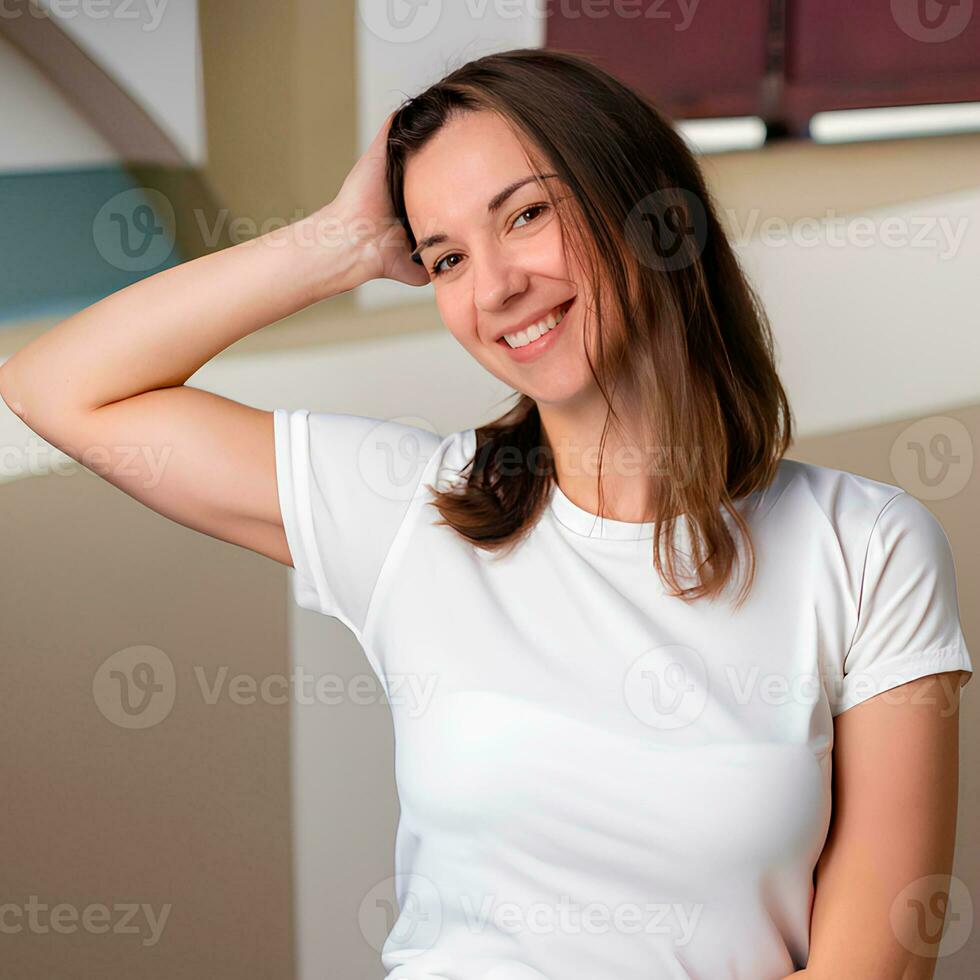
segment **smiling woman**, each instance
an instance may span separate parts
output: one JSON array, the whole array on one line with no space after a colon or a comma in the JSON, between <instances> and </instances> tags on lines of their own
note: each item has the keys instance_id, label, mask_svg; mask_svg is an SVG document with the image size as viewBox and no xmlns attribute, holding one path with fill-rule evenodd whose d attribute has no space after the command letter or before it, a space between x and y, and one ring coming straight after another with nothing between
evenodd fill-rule
<instances>
[{"instance_id":1,"label":"smiling woman","mask_svg":"<svg viewBox=\"0 0 980 980\"><path fill-rule=\"evenodd\" d=\"M555 477L602 514L604 497L612 496L623 515L685 516L697 532L692 541L695 580L682 588L669 540L670 522L663 519L655 529L651 559L670 586L685 599L719 595L734 572L738 547L727 518L732 519L748 555L742 599L751 585L754 553L734 501L768 485L793 435L790 407L775 369L769 325L722 232L695 159L678 133L649 102L580 57L560 52L527 50L471 61L404 105L393 115L388 136L387 182L396 215L407 230L413 258L429 271L442 320L456 339L489 371L520 393L507 415L478 429L477 466L463 490L438 495L438 507L449 524L484 550L507 550L525 536L542 512ZM646 481L602 470L604 460L627 449L638 453ZM537 447L542 465L503 473L502 459L516 447L526 453ZM591 477L571 463L588 446L600 446L598 474ZM663 448L697 446L699 464L692 468L685 454Z\"/></svg>"},{"instance_id":2,"label":"smiling woman","mask_svg":"<svg viewBox=\"0 0 980 980\"><path fill-rule=\"evenodd\" d=\"M77 453L136 444L170 450L162 475L151 483L142 457L122 468L110 450L104 477L172 519L291 564L296 604L346 623L359 641L391 704L400 810L394 877L399 911L381 950L389 980L742 980L779 980L806 966L807 980L929 980L944 924L921 919L944 905L955 837L958 696L973 670L960 623L951 546L932 512L898 486L784 457L792 426L766 322L719 226L695 160L670 124L636 93L576 55L524 49L487 56L461 68L390 115L329 206L299 223L151 277L68 319L0 367L2 396L35 431ZM211 356L258 327L378 276L433 288L450 334L490 373L516 389L517 405L498 421L441 435L403 422L289 407L265 413L184 384ZM425 681L426 705L396 696L405 678ZM325 243L318 232L339 222L346 233ZM749 573L736 594L732 570L743 560ZM679 590L675 556L694 580Z\"/></svg>"}]
</instances>

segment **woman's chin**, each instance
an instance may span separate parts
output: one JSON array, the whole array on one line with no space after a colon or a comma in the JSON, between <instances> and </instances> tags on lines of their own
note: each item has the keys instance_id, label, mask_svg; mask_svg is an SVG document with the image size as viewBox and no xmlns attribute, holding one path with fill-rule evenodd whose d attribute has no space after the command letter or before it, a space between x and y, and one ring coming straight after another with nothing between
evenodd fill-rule
<instances>
[{"instance_id":1,"label":"woman's chin","mask_svg":"<svg viewBox=\"0 0 980 980\"><path fill-rule=\"evenodd\" d=\"M542 365L541 377L514 379L508 382L523 393L533 398L538 404L551 406L557 408L563 405L570 406L576 404L581 404L584 400L601 394L590 373L584 377L576 377L569 371L562 371L561 366L556 366L555 371L546 371Z\"/></svg>"}]
</instances>

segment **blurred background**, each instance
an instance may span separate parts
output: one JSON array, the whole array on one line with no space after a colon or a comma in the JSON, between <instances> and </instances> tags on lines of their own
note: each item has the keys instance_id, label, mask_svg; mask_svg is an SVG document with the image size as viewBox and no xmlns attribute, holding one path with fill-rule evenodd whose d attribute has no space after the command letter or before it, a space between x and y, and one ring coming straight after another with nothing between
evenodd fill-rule
<instances>
[{"instance_id":1,"label":"blurred background","mask_svg":"<svg viewBox=\"0 0 980 980\"><path fill-rule=\"evenodd\" d=\"M980 423L980 17L972 0L582 0L276 0L0 0L0 361L74 311L161 269L289 223L329 202L390 109L457 66L490 51L539 45L583 53L651 97L695 147L738 254L767 305L800 436L788 455L903 486L939 517L954 548L962 623L975 660L980 652L980 481L973 459ZM0 642L3 818L0 822L0 959L9 978L381 978L379 950L394 917L393 848L397 815L389 709L357 642L342 624L293 605L285 566L194 532L151 512L41 440L0 402ZM411 419L445 434L498 416L509 393L460 348L441 324L430 289L375 281L255 332L210 362L189 383L265 409L284 407ZM980 943L972 902L980 900L980 726L965 688L956 879L939 979L980 976Z\"/></svg>"}]
</instances>

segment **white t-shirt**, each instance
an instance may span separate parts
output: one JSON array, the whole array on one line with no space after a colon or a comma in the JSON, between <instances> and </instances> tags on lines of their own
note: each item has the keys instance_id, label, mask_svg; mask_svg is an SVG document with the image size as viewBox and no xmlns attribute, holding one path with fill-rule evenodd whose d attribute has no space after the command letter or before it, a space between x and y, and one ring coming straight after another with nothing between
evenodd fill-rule
<instances>
[{"instance_id":1,"label":"white t-shirt","mask_svg":"<svg viewBox=\"0 0 980 980\"><path fill-rule=\"evenodd\" d=\"M750 596L737 612L726 598L690 603L668 596L652 563L652 525L598 519L554 488L545 514L511 556L489 556L443 525L424 485L455 482L476 448L473 428L441 437L422 428L360 416L278 409L275 413L276 464L283 524L294 561L294 597L300 606L340 619L355 633L392 704L400 814L396 844L397 919L381 953L388 980L778 980L806 965L814 870L830 824L833 717L871 696L930 673L973 669L959 621L953 561L943 527L918 499L898 487L843 471L783 458L773 485L736 503L751 528L758 570Z\"/></svg>"}]
</instances>

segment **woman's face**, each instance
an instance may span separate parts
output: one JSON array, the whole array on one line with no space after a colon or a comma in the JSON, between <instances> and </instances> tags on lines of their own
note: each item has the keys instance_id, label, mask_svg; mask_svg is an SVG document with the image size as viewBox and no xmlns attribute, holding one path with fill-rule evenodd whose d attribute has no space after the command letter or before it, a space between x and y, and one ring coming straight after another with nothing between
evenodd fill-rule
<instances>
[{"instance_id":1,"label":"woman's face","mask_svg":"<svg viewBox=\"0 0 980 980\"><path fill-rule=\"evenodd\" d=\"M561 198L568 193L556 176L533 179L520 144L500 115L490 111L470 112L449 122L407 164L404 184L405 208L419 248L418 253L433 283L438 310L449 331L476 360L501 381L541 403L568 403L596 389L583 346L585 315L591 305L591 294L578 269L568 267L563 253L561 224L543 186L549 184L554 195ZM570 301L571 305L559 325L525 346L514 348L502 337L543 321ZM527 181L503 197L513 184Z\"/></svg>"}]
</instances>

